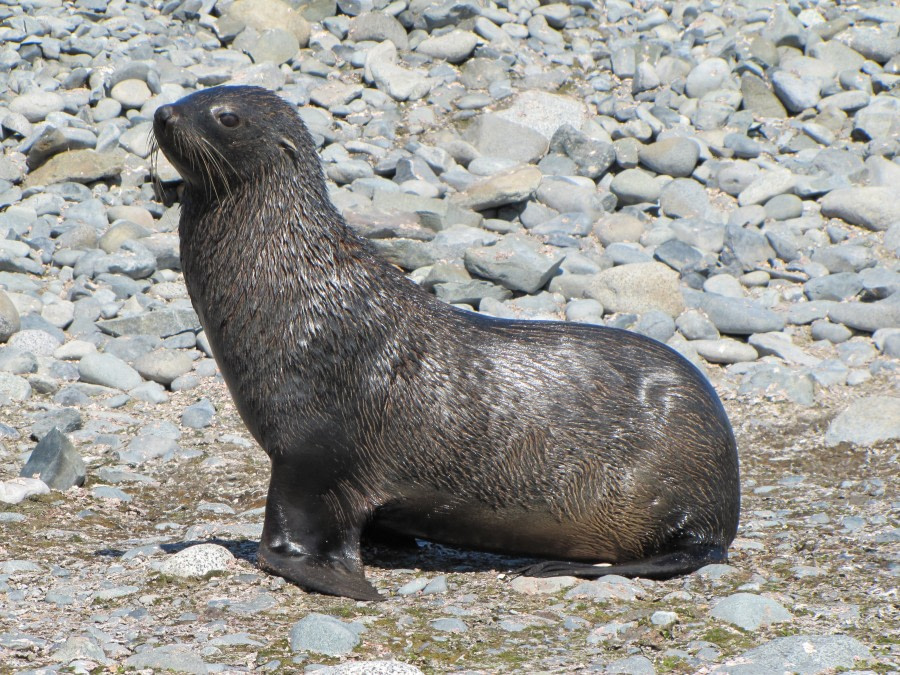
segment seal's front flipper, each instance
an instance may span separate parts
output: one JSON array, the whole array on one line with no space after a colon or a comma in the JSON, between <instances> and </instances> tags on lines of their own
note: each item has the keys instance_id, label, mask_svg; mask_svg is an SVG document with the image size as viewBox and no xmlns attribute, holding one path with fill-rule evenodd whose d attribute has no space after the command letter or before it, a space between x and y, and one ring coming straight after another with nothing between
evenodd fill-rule
<instances>
[{"instance_id":1,"label":"seal's front flipper","mask_svg":"<svg viewBox=\"0 0 900 675\"><path fill-rule=\"evenodd\" d=\"M360 533L367 514L353 509L337 490L322 491L323 471L317 471L305 466L285 460L273 461L264 524L258 555L259 567L283 577L307 590L361 600L382 600L381 596L365 577L360 555Z\"/></svg>"},{"instance_id":2,"label":"seal's front flipper","mask_svg":"<svg viewBox=\"0 0 900 675\"><path fill-rule=\"evenodd\" d=\"M261 544L258 556L259 567L268 572L281 576L306 590L366 601L378 601L384 599L378 592L365 578L361 564L356 564L344 559L317 558L310 555L288 555L274 551Z\"/></svg>"},{"instance_id":3,"label":"seal's front flipper","mask_svg":"<svg viewBox=\"0 0 900 675\"><path fill-rule=\"evenodd\" d=\"M514 575L537 577L570 576L585 578L597 578L609 575L614 575L662 580L691 573L708 564L727 562L727 551L723 546L703 545L691 545L671 552L633 561L606 566L597 566L586 563L566 561L546 561L515 570Z\"/></svg>"}]
</instances>

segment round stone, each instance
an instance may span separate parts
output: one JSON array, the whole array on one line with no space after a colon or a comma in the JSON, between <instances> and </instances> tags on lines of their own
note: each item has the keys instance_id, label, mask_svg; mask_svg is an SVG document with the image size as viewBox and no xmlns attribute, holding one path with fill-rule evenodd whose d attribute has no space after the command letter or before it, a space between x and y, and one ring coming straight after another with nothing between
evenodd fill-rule
<instances>
[{"instance_id":1,"label":"round stone","mask_svg":"<svg viewBox=\"0 0 900 675\"><path fill-rule=\"evenodd\" d=\"M126 79L116 84L112 89L110 93L112 98L119 103L126 109L135 109L140 108L151 98L152 94L147 84L143 80L135 79Z\"/></svg>"}]
</instances>

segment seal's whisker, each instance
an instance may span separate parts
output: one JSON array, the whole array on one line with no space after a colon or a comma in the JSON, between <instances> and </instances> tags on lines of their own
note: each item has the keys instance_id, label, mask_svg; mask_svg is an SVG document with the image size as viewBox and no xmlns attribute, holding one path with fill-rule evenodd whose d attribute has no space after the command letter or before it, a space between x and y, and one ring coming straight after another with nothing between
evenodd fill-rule
<instances>
[{"instance_id":1,"label":"seal's whisker","mask_svg":"<svg viewBox=\"0 0 900 675\"><path fill-rule=\"evenodd\" d=\"M215 147L207 138L200 138L203 144L208 153L209 158L214 164L223 184L226 188L227 196L231 198L231 185L227 177L225 170L225 164L232 173L237 173L236 169L220 150Z\"/></svg>"}]
</instances>

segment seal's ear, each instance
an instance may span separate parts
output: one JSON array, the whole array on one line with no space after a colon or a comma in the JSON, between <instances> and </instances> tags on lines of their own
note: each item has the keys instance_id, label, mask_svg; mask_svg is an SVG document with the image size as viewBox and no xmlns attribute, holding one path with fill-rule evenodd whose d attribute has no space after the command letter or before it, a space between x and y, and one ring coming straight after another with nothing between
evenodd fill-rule
<instances>
[{"instance_id":1,"label":"seal's ear","mask_svg":"<svg viewBox=\"0 0 900 675\"><path fill-rule=\"evenodd\" d=\"M293 160L297 160L298 152L296 144L288 137L283 136L279 140L279 145L284 152L290 156Z\"/></svg>"}]
</instances>

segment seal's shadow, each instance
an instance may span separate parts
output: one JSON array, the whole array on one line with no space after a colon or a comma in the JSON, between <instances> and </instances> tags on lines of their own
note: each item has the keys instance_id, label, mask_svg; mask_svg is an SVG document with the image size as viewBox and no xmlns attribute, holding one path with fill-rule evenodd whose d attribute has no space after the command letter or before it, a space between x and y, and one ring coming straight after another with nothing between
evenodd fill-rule
<instances>
[{"instance_id":1,"label":"seal's shadow","mask_svg":"<svg viewBox=\"0 0 900 675\"><path fill-rule=\"evenodd\" d=\"M514 557L454 548L422 540L404 539L391 542L363 540L362 551L364 564L368 567L387 569L418 569L424 572L482 572L487 571L506 572L536 562L533 558ZM204 543L216 544L228 549L236 558L257 566L258 541L211 538L203 540L185 541L160 544L160 548L167 554L174 554L191 546ZM98 554L110 555L110 550Z\"/></svg>"}]
</instances>

